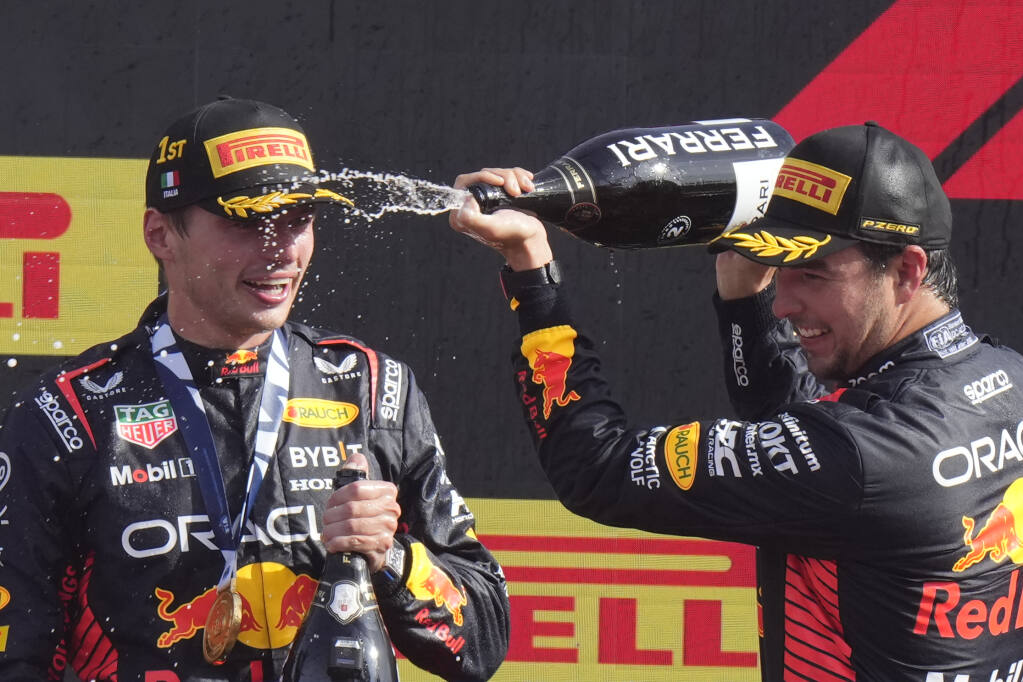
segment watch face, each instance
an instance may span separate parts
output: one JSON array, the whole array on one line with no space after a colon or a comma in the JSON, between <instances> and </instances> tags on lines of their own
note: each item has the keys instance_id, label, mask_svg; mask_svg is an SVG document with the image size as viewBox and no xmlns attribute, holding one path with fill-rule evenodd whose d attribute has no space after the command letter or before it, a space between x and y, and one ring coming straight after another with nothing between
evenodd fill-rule
<instances>
[{"instance_id":1,"label":"watch face","mask_svg":"<svg viewBox=\"0 0 1023 682\"><path fill-rule=\"evenodd\" d=\"M403 577L404 571L404 563L405 549L396 541L388 551L385 558L385 565L382 572L387 578L393 581L399 580Z\"/></svg>"},{"instance_id":2,"label":"watch face","mask_svg":"<svg viewBox=\"0 0 1023 682\"><path fill-rule=\"evenodd\" d=\"M558 284L561 280L561 273L556 261L552 261L544 266L544 271L547 277L548 283Z\"/></svg>"}]
</instances>

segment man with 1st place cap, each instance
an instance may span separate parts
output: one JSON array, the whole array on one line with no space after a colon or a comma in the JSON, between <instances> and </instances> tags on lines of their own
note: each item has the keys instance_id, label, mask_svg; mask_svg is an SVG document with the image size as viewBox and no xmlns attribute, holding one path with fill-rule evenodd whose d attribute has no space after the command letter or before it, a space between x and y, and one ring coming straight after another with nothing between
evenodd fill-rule
<instances>
[{"instance_id":1,"label":"man with 1st place cap","mask_svg":"<svg viewBox=\"0 0 1023 682\"><path fill-rule=\"evenodd\" d=\"M482 215L471 200L450 218L452 227L496 248L506 258L505 287L521 326L515 370L523 406L543 405L525 414L546 474L566 508L602 523L659 532L756 544L763 680L849 680L937 682L1020 679L1023 674L1023 545L1023 357L971 331L957 308L956 275L949 255L951 208L929 160L916 146L874 123L827 129L800 142L785 158L765 216L716 240L718 293L715 297L732 415L707 419L700 396L687 395L684 385L663 401L690 416L657 424L632 424L611 394L596 353L601 344L582 331L569 305L570 272L551 277L553 255L542 223L515 210ZM512 196L532 189L529 172L519 169L492 169L458 176L457 187L480 181L502 186ZM638 474L632 463L638 445L655 455ZM680 302L671 302L664 313L677 319Z\"/></svg>"},{"instance_id":2,"label":"man with 1st place cap","mask_svg":"<svg viewBox=\"0 0 1023 682\"><path fill-rule=\"evenodd\" d=\"M425 401L408 366L348 336L287 320L313 253L315 204L351 202L317 179L311 148L299 123L282 109L260 102L226 98L204 105L172 123L154 146L146 179L145 242L159 262L167 289L148 307L135 331L66 361L19 395L0 432L0 458L8 474L0 488L5 523L0 526L0 586L10 602L0 612L5 638L0 680L59 679L66 666L87 680L274 680L310 604L328 551L365 554L382 614L393 643L412 663L446 679L487 679L502 661L508 644L508 601L502 569L475 537L474 518L445 472L445 456ZM341 466L367 469L370 477L332 492L333 473Z\"/></svg>"}]
</instances>

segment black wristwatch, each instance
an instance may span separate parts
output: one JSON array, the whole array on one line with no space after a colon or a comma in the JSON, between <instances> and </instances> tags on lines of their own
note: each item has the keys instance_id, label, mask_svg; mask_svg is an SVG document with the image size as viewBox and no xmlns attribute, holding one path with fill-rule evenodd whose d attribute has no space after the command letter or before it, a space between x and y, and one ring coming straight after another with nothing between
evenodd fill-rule
<instances>
[{"instance_id":1,"label":"black wristwatch","mask_svg":"<svg viewBox=\"0 0 1023 682\"><path fill-rule=\"evenodd\" d=\"M508 265L503 266L500 272L500 279L505 298L510 300L518 295L524 289L530 287L558 285L563 281L557 261L553 260L539 268L521 271L514 271Z\"/></svg>"},{"instance_id":2,"label":"black wristwatch","mask_svg":"<svg viewBox=\"0 0 1023 682\"><path fill-rule=\"evenodd\" d=\"M400 539L396 537L391 547L385 555L385 561L383 567L376 573L388 582L393 583L399 582L403 580L405 576L406 552L404 545Z\"/></svg>"}]
</instances>

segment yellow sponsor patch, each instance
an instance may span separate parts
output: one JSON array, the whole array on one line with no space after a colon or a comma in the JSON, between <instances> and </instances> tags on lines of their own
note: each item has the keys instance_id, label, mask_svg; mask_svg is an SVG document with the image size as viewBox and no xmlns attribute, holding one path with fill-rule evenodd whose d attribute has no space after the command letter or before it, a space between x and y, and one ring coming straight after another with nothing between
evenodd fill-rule
<instances>
[{"instance_id":1,"label":"yellow sponsor patch","mask_svg":"<svg viewBox=\"0 0 1023 682\"><path fill-rule=\"evenodd\" d=\"M6 647L8 639L9 625L0 626L0 652L6 652Z\"/></svg>"},{"instance_id":2,"label":"yellow sponsor patch","mask_svg":"<svg viewBox=\"0 0 1023 682\"><path fill-rule=\"evenodd\" d=\"M281 163L296 164L314 172L311 153L305 136L296 130L270 127L252 129L231 133L213 138L204 142L213 175L218 178L232 173L250 168Z\"/></svg>"},{"instance_id":3,"label":"yellow sponsor patch","mask_svg":"<svg viewBox=\"0 0 1023 682\"><path fill-rule=\"evenodd\" d=\"M665 439L664 452L667 468L672 478L678 487L683 490L689 490L693 484L695 476L700 435L700 425L698 421L689 424L677 426L668 433Z\"/></svg>"},{"instance_id":4,"label":"yellow sponsor patch","mask_svg":"<svg viewBox=\"0 0 1023 682\"><path fill-rule=\"evenodd\" d=\"M354 404L310 398L295 398L287 401L284 411L283 421L311 428L335 428L347 425L355 420L359 412L358 407Z\"/></svg>"},{"instance_id":5,"label":"yellow sponsor patch","mask_svg":"<svg viewBox=\"0 0 1023 682\"><path fill-rule=\"evenodd\" d=\"M784 163L778 174L773 194L785 197L833 215L837 214L847 188L851 181L851 177L817 164L789 157Z\"/></svg>"}]
</instances>

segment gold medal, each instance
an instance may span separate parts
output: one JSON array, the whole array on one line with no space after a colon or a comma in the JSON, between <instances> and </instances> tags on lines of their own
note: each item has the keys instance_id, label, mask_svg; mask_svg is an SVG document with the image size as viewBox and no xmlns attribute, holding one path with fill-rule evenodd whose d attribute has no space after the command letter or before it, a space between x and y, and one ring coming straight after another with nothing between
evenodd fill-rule
<instances>
[{"instance_id":1,"label":"gold medal","mask_svg":"<svg viewBox=\"0 0 1023 682\"><path fill-rule=\"evenodd\" d=\"M240 595L232 587L218 590L216 598L209 612L206 620L203 638L203 651L206 661L214 665L223 663L237 640L240 629L242 613L242 603Z\"/></svg>"}]
</instances>

